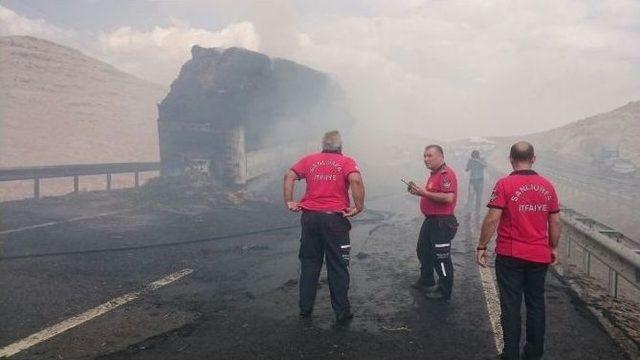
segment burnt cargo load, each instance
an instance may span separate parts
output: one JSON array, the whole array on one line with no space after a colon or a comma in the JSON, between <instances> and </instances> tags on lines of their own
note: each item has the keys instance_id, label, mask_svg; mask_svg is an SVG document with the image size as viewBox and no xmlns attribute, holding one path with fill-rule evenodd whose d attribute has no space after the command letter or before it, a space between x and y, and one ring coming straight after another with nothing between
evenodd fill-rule
<instances>
[{"instance_id":1,"label":"burnt cargo load","mask_svg":"<svg viewBox=\"0 0 640 360\"><path fill-rule=\"evenodd\" d=\"M284 141L302 143L312 139L318 139L322 132L332 128L348 129L352 123L343 91L328 75L285 59L271 58L263 54L239 48L204 48L195 45L192 49L192 58L184 64L167 97L160 103L158 125L162 175L180 175L192 170L204 174L212 181L224 185L243 184L246 180L246 153L276 147Z\"/></svg>"}]
</instances>

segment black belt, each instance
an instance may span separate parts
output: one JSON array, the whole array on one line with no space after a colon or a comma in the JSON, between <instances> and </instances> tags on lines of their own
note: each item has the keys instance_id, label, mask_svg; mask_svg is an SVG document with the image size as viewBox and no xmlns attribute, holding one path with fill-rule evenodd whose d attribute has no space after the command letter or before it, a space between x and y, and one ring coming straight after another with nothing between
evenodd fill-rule
<instances>
[{"instance_id":1,"label":"black belt","mask_svg":"<svg viewBox=\"0 0 640 360\"><path fill-rule=\"evenodd\" d=\"M426 220L427 219L440 218L452 217L456 217L455 216L454 214L443 215L445 214L437 214L435 215L425 215Z\"/></svg>"},{"instance_id":2,"label":"black belt","mask_svg":"<svg viewBox=\"0 0 640 360\"><path fill-rule=\"evenodd\" d=\"M332 215L342 215L342 212L340 211L325 211L309 210L303 209L302 211L305 213L325 214Z\"/></svg>"}]
</instances>

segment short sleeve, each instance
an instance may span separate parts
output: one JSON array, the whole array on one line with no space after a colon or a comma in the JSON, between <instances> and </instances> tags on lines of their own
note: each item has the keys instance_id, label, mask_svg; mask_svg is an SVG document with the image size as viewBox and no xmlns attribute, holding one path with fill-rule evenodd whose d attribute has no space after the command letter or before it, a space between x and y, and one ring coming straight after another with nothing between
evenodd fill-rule
<instances>
[{"instance_id":1,"label":"short sleeve","mask_svg":"<svg viewBox=\"0 0 640 360\"><path fill-rule=\"evenodd\" d=\"M507 204L507 197L505 192L504 185L502 180L498 180L498 181L495 185L490 197L487 207L492 208L504 209Z\"/></svg>"},{"instance_id":2,"label":"short sleeve","mask_svg":"<svg viewBox=\"0 0 640 360\"><path fill-rule=\"evenodd\" d=\"M354 159L348 158L347 158L343 165L343 173L347 176L352 173L355 172L360 172L360 170L357 164Z\"/></svg>"},{"instance_id":3,"label":"short sleeve","mask_svg":"<svg viewBox=\"0 0 640 360\"><path fill-rule=\"evenodd\" d=\"M559 201L555 188L551 186L552 191L551 192L551 197L549 200L549 213L553 214L556 213L560 212Z\"/></svg>"},{"instance_id":4,"label":"short sleeve","mask_svg":"<svg viewBox=\"0 0 640 360\"><path fill-rule=\"evenodd\" d=\"M440 192L445 193L456 193L457 191L457 180L454 173L449 172L445 172L447 173L442 173L440 179Z\"/></svg>"},{"instance_id":5,"label":"short sleeve","mask_svg":"<svg viewBox=\"0 0 640 360\"><path fill-rule=\"evenodd\" d=\"M306 157L305 157L301 159L291 167L291 170L295 172L298 177L298 179L301 179L306 178L308 170L308 166L305 164L307 164Z\"/></svg>"}]
</instances>

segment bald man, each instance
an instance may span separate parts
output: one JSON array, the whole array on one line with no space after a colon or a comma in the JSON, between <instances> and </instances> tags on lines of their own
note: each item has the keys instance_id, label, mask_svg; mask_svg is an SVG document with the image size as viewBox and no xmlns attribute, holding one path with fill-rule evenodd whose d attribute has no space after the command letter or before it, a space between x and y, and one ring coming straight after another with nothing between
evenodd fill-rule
<instances>
[{"instance_id":1,"label":"bald man","mask_svg":"<svg viewBox=\"0 0 640 360\"><path fill-rule=\"evenodd\" d=\"M534 147L528 142L518 142L511 147L510 161L514 171L508 176L502 178L496 183L488 205L489 209L483 223L477 249L477 261L482 267L487 267L487 246L497 228L497 236L495 268L501 307L501 321L504 337L504 347L500 359L520 359L521 306L523 294L526 307L526 342L524 348L524 359L541 359L544 351L545 321L545 278L549 264L557 264L557 250L560 233L559 201L552 183L532 170L535 160Z\"/></svg>"}]
</instances>

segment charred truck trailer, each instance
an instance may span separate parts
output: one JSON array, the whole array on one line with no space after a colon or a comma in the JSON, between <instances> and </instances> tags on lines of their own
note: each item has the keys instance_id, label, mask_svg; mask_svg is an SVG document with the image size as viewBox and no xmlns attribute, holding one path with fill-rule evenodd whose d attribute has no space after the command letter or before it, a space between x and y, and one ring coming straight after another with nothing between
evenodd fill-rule
<instances>
[{"instance_id":1,"label":"charred truck trailer","mask_svg":"<svg viewBox=\"0 0 640 360\"><path fill-rule=\"evenodd\" d=\"M212 181L224 186L243 185L247 180L246 153L276 147L285 142L302 144L311 139L318 139L322 132L335 128L346 131L353 124L345 97L339 86L328 75L284 59L272 59L265 55L239 48L220 49L195 46L191 50L192 58L184 64L177 79L172 83L170 92L158 107L159 113L158 125L162 176L182 175L188 172L202 173Z\"/></svg>"}]
</instances>

